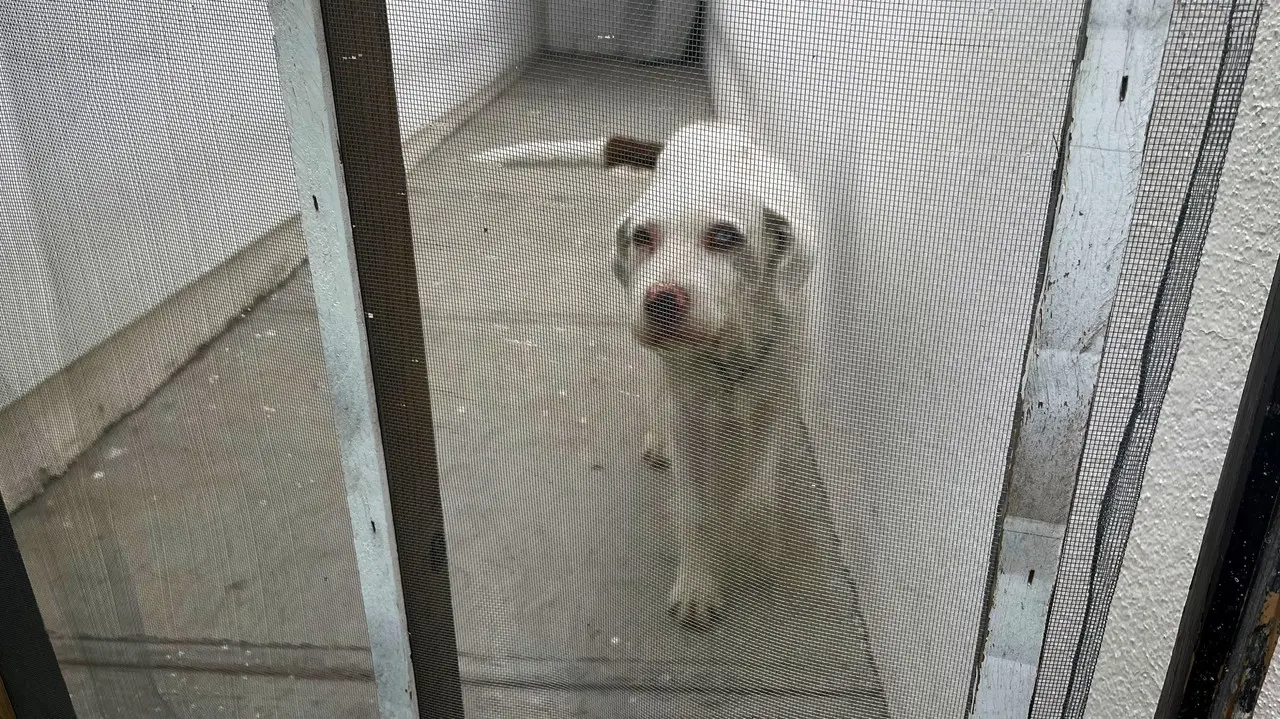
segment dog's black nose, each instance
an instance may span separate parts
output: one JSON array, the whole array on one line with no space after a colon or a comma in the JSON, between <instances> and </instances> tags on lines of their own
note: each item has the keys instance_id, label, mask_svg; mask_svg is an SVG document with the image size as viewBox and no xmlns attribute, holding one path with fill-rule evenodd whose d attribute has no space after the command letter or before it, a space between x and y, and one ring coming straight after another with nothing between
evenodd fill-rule
<instances>
[{"instance_id":1,"label":"dog's black nose","mask_svg":"<svg viewBox=\"0 0 1280 719\"><path fill-rule=\"evenodd\" d=\"M644 312L647 320L656 331L671 331L677 328L682 322L687 309L688 301L687 293L677 285L652 285L646 292L644 303Z\"/></svg>"}]
</instances>

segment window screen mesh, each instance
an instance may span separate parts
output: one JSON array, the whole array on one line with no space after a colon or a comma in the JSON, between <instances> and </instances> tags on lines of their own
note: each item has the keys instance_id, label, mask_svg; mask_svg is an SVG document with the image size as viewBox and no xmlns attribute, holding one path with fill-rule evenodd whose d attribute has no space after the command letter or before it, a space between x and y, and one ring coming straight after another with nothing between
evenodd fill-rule
<instances>
[{"instance_id":1,"label":"window screen mesh","mask_svg":"<svg viewBox=\"0 0 1280 719\"><path fill-rule=\"evenodd\" d=\"M720 110L760 128L767 144L795 165L826 213L826 279L812 291L825 291L826 318L817 331L823 345L811 395L811 423L845 563L856 586L889 706L896 716L962 715L969 685L1012 418L1034 296L1057 146L1066 107L1081 7L1075 4L1035 5L817 4L798 18L780 4L766 11L732 2L719 8L711 45Z\"/></svg>"},{"instance_id":2,"label":"window screen mesh","mask_svg":"<svg viewBox=\"0 0 1280 719\"><path fill-rule=\"evenodd\" d=\"M1009 447L1085 3L738 2L734 0L388 0L388 14L428 356L460 665L468 717L871 717L964 716L978 657ZM266 3L0 3L0 296L13 311L1 315L0 395L0 488L80 716L376 716L374 681L315 304L330 299L310 282ZM1257 4L1177 3L1138 199L1037 687L1036 717L1082 707L1150 435L1207 220ZM615 229L656 179L651 171L573 166L500 167L471 161L472 154L512 144L630 136L658 143L688 124L715 118L736 125L794 175L813 222L743 199L723 161L640 218L655 244L696 239L654 284L680 287L684 312L722 312L761 324L739 345L645 348L635 335L651 289L618 283ZM671 616L670 587L679 570L679 515L720 474L742 480L711 527L739 560L724 563L714 622L692 629ZM707 308L706 277L773 290L764 238L806 255L813 278L793 307L731 292ZM781 454L790 468L766 517L737 508L738 495ZM777 580L761 570L774 545L809 547ZM669 420L668 467L645 461L646 434ZM711 247L720 221L741 224L747 248ZM806 364L788 353L806 309L814 354ZM624 224L633 278L649 251ZM719 382L711 396L689 373Z\"/></svg>"},{"instance_id":3,"label":"window screen mesh","mask_svg":"<svg viewBox=\"0 0 1280 719\"><path fill-rule=\"evenodd\" d=\"M0 293L6 306L0 330L0 489L79 717L208 716L376 716L375 693L329 393L297 210L297 195L265 3L7 3L0 4L0 190Z\"/></svg>"},{"instance_id":4,"label":"window screen mesh","mask_svg":"<svg viewBox=\"0 0 1280 719\"><path fill-rule=\"evenodd\" d=\"M1160 409L1173 366L1235 118L1261 9L1260 2L1175 3L1147 138L1140 187L1107 337L1043 648L1032 717L1082 716L1143 479Z\"/></svg>"},{"instance_id":5,"label":"window screen mesh","mask_svg":"<svg viewBox=\"0 0 1280 719\"><path fill-rule=\"evenodd\" d=\"M547 7L548 50L528 57L503 91L410 172L410 196L427 317L445 512L449 530L463 677L472 710L483 717L541 700L552 715L621 716L961 716L968 699L1009 439L1081 13L1080 5L961 5L942 10L885 5L708 3L704 15L682 3L552 3ZM822 541L824 590L806 607L775 585L726 587L722 618L711 630L691 633L667 616L668 590L678 571L678 533L663 507L679 492L680 470L653 471L641 461L650 417L660 405L660 360L632 337L638 289L621 287L612 268L617 223L657 179L647 173L579 166L492 167L467 161L473 153L526 142L577 141L622 134L661 142L685 124L714 117L740 122L799 175L826 228L817 239L832 308L821 330L828 365L800 401L818 426L783 439L793 447L811 441L818 472L800 501L806 526ZM635 220L657 234L682 232L678 205L667 218L640 206ZM720 461L752 461L751 443L727 436ZM681 23L683 45L655 32L655 14ZM402 108L432 101L400 83ZM484 40L485 48L523 42L514 33ZM676 267L664 281L697 283ZM715 211L735 219L737 197ZM682 377L667 391L696 393Z\"/></svg>"}]
</instances>

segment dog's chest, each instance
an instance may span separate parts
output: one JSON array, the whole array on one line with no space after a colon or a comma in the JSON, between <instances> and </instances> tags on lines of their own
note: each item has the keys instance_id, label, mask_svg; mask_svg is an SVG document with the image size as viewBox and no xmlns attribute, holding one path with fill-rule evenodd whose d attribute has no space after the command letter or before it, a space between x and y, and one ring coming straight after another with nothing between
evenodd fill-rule
<instances>
[{"instance_id":1,"label":"dog's chest","mask_svg":"<svg viewBox=\"0 0 1280 719\"><path fill-rule=\"evenodd\" d=\"M767 449L775 430L776 408L771 392L759 392L757 387L746 384L729 388L705 385L683 408L686 420L684 428L688 435L684 438L691 446L692 451L710 465L716 473L748 471Z\"/></svg>"}]
</instances>

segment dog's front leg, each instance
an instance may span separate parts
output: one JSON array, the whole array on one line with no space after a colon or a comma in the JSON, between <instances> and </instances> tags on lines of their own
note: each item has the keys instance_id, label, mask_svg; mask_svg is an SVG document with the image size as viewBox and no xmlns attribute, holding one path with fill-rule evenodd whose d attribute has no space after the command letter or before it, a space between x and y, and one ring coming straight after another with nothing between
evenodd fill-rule
<instances>
[{"instance_id":1,"label":"dog's front leg","mask_svg":"<svg viewBox=\"0 0 1280 719\"><path fill-rule=\"evenodd\" d=\"M678 546L678 565L669 600L670 611L683 623L693 627L705 627L718 618L722 603L719 534L724 531L724 501L717 496L714 472L714 427L707 408L692 400L682 401L677 397L673 404L672 462L670 507Z\"/></svg>"},{"instance_id":2,"label":"dog's front leg","mask_svg":"<svg viewBox=\"0 0 1280 719\"><path fill-rule=\"evenodd\" d=\"M651 397L648 420L649 426L645 436L643 459L652 467L659 470L669 469L671 465L671 428L670 430L672 407L666 389L660 384Z\"/></svg>"}]
</instances>

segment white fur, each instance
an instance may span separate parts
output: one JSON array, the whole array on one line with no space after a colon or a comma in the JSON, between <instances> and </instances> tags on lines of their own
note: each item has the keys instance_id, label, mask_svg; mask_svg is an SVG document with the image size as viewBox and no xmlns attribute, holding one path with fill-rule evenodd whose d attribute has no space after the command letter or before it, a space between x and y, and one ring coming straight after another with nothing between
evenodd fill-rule
<instances>
[{"instance_id":1,"label":"white fur","mask_svg":"<svg viewBox=\"0 0 1280 719\"><path fill-rule=\"evenodd\" d=\"M758 146L740 126L701 122L681 129L667 140L648 188L618 221L613 269L627 292L634 334L658 353L662 363L664 392L646 442L645 459L671 468L671 505L679 556L669 600L672 612L686 624L704 625L715 619L726 596L732 560L758 549L773 558L775 568L797 569L796 538L779 535L797 523L788 515L790 488L808 479L797 375L808 362L805 288L814 260L815 222L801 188L782 164ZM657 347L648 333L643 307L646 288L656 284L677 284L689 294L687 325L697 340ZM505 163L562 162L602 162L604 139L586 142L536 143L488 151L477 158ZM703 241L707 226L730 222L747 240L740 252L711 251ZM644 226L658 238L651 251L633 244L635 229ZM759 556L749 564L762 566Z\"/></svg>"}]
</instances>

